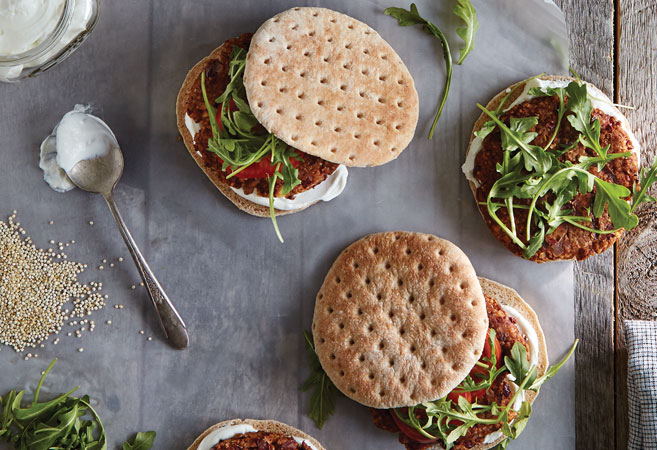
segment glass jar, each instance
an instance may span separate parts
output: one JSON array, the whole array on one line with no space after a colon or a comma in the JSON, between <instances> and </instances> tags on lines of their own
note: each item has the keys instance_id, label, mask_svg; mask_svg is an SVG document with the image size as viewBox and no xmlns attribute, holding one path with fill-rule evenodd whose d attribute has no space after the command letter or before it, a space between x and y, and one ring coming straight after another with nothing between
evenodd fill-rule
<instances>
[{"instance_id":1,"label":"glass jar","mask_svg":"<svg viewBox=\"0 0 657 450\"><path fill-rule=\"evenodd\" d=\"M92 31L98 20L100 8L100 0L0 0L0 81L13 82L37 75L51 68L63 60L79 47Z\"/></svg>"}]
</instances>

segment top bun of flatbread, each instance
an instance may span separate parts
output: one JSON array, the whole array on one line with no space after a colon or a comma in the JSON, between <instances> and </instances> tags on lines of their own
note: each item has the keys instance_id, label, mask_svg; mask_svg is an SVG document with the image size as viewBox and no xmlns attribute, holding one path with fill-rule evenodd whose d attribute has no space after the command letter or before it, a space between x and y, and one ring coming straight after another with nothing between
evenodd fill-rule
<instances>
[{"instance_id":1,"label":"top bun of flatbread","mask_svg":"<svg viewBox=\"0 0 657 450\"><path fill-rule=\"evenodd\" d=\"M286 436L301 438L309 442L318 450L325 450L323 446L315 439L302 431L283 423L271 420L238 419L234 419L218 423L209 428L198 437L187 450L197 450L204 439L213 432L221 428L243 424L250 425L258 431L262 431L282 434Z\"/></svg>"},{"instance_id":2,"label":"top bun of flatbread","mask_svg":"<svg viewBox=\"0 0 657 450\"><path fill-rule=\"evenodd\" d=\"M266 21L253 36L246 63L244 83L251 109L258 120L267 130L295 148L329 161L350 166L376 166L393 160L405 149L413 137L418 120L419 102L413 79L400 57L378 33L367 25L346 15L324 8L298 7L283 12Z\"/></svg>"},{"instance_id":3,"label":"top bun of flatbread","mask_svg":"<svg viewBox=\"0 0 657 450\"><path fill-rule=\"evenodd\" d=\"M479 281L467 256L454 244L432 235L407 232L387 232L367 236L352 244L341 253L329 271L317 296L312 329L316 351L323 368L339 390L355 401L374 408L390 408L408 406L444 397L464 379L481 356L488 327L485 301Z\"/></svg>"}]
</instances>

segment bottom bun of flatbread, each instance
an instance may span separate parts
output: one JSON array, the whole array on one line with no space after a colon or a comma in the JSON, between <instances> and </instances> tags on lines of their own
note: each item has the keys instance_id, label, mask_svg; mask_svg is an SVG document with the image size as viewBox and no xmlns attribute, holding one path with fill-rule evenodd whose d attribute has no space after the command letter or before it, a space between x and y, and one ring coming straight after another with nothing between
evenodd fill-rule
<instances>
[{"instance_id":1,"label":"bottom bun of flatbread","mask_svg":"<svg viewBox=\"0 0 657 450\"><path fill-rule=\"evenodd\" d=\"M308 442L318 450L326 450L317 440L300 430L280 422L272 420L233 419L218 423L209 428L200 435L187 450L197 450L204 439L216 430L227 427L243 424L250 425L258 431L281 434L286 436L300 438Z\"/></svg>"}]
</instances>

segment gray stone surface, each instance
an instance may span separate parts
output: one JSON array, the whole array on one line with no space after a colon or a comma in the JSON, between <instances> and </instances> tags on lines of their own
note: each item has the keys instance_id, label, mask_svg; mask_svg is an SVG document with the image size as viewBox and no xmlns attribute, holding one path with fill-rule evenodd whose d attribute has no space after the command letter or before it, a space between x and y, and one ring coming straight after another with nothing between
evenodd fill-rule
<instances>
[{"instance_id":1,"label":"gray stone surface","mask_svg":"<svg viewBox=\"0 0 657 450\"><path fill-rule=\"evenodd\" d=\"M336 414L320 432L305 415L310 397L297 389L308 372L300 330L310 327L315 295L329 266L342 248L367 233L398 229L429 232L454 241L471 257L478 273L515 287L541 316L553 362L562 355L573 339L573 287L571 263L538 265L514 257L492 238L479 216L460 168L471 127L478 114L475 103L484 102L507 85L540 72L564 73L565 68L552 47L567 48L562 16L541 0L476 1L481 25L475 49L462 67L455 65L452 92L433 141L426 138L444 76L439 45L416 28L403 29L381 12L392 2L378 1L196 1L103 1L100 23L88 41L65 62L36 79L0 87L0 215L17 208L20 220L38 245L48 248L48 240L76 240L68 256L91 266L82 278L102 281L110 296L106 309L95 314L96 330L79 338L62 336L59 345L36 350L40 357L28 361L5 346L0 353L0 391L35 386L40 373L54 356L60 360L45 385L48 392L58 393L79 384L81 393L90 393L101 414L113 447L138 430L157 429L156 449L183 449L209 425L233 417L274 418L314 433L329 449L400 449L395 437L372 426L367 409L341 398ZM415 78L421 98L420 122L415 140L396 162L377 168L351 170L347 190L336 200L278 220L287 243L280 245L268 220L245 216L219 194L194 163L177 137L174 103L181 82L190 67L228 37L252 30L274 13L299 4L329 6L371 24L399 52ZM151 265L189 325L192 343L188 351L174 351L163 342L145 291L129 289L140 281L102 199L82 192L55 193L43 182L37 165L39 144L61 117L77 103L89 103L113 129L125 151L126 169L116 195L126 220ZM544 387L524 436L510 448L537 449L542 448L567 449L574 448L574 366L570 364ZM451 5L422 1L419 10L447 28L456 54L459 46L454 30L459 21L450 16ZM97 270L103 259L127 258L113 269ZM546 12L527 26L527 20L539 10Z\"/></svg>"}]
</instances>

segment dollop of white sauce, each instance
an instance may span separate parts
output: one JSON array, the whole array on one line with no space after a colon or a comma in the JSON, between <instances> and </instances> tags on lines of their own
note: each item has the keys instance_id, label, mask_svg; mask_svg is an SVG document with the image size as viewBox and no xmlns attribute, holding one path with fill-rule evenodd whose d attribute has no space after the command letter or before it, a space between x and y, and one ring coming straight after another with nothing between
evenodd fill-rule
<instances>
[{"instance_id":1,"label":"dollop of white sauce","mask_svg":"<svg viewBox=\"0 0 657 450\"><path fill-rule=\"evenodd\" d=\"M195 122L189 115L187 112L184 119L186 127L188 130L192 138L193 142L194 144L195 142L195 135L200 131L201 127L200 123Z\"/></svg>"},{"instance_id":2,"label":"dollop of white sauce","mask_svg":"<svg viewBox=\"0 0 657 450\"><path fill-rule=\"evenodd\" d=\"M198 450L210 450L220 442L241 434L259 431L249 424L238 424L236 425L228 425L217 429L212 432L203 439L198 448ZM314 450L318 450L312 443L307 440L297 437L292 436L293 439L300 444L304 443Z\"/></svg>"},{"instance_id":3,"label":"dollop of white sauce","mask_svg":"<svg viewBox=\"0 0 657 450\"><path fill-rule=\"evenodd\" d=\"M45 139L41 146L41 154L39 167L44 171L44 179L55 191L64 192L71 190L74 186L66 174L80 161L90 160L107 155L112 148L119 146L117 139L106 123L96 116L89 114L89 107L77 104L73 110L65 114L50 136Z\"/></svg>"},{"instance_id":4,"label":"dollop of white sauce","mask_svg":"<svg viewBox=\"0 0 657 450\"><path fill-rule=\"evenodd\" d=\"M0 56L5 57L17 56L31 50L44 43L54 32L62 16L66 0L0 0ZM30 67L41 65L55 55L72 42L79 35L86 30L93 14L93 0L75 0L71 20L57 43L33 61L28 62ZM16 65L0 67L0 80L7 81L19 75L24 67L21 63Z\"/></svg>"},{"instance_id":5,"label":"dollop of white sauce","mask_svg":"<svg viewBox=\"0 0 657 450\"><path fill-rule=\"evenodd\" d=\"M342 193L346 185L348 176L348 169L344 166L339 164L338 168L321 183L311 189L298 194L292 199L281 197L274 197L274 208L281 210L294 210L304 208L318 201L329 201L335 198ZM239 189L230 187L237 195L261 206L269 207L269 198L260 196L253 192L247 195L240 187Z\"/></svg>"},{"instance_id":6,"label":"dollop of white sauce","mask_svg":"<svg viewBox=\"0 0 657 450\"><path fill-rule=\"evenodd\" d=\"M47 137L42 143L40 149L40 161L39 166L42 170L44 179L50 186L54 190L61 193L69 191L75 188L75 186L66 174L64 170L58 165L56 159L57 155L56 138L54 134Z\"/></svg>"},{"instance_id":7,"label":"dollop of white sauce","mask_svg":"<svg viewBox=\"0 0 657 450\"><path fill-rule=\"evenodd\" d=\"M592 107L600 110L604 113L617 119L621 124L622 129L627 133L632 144L633 151L637 156L638 161L640 161L640 144L634 135L626 118L614 105L612 101L601 91L590 83L586 83L587 87L587 95L591 101ZM545 89L547 87L558 88L565 87L571 82L568 80L545 80L538 78L534 78L526 83L521 94L505 111L507 111L519 104L534 98L528 92L533 88ZM477 154L481 151L483 142L481 138L475 136L471 144L465 161L462 167L462 171L468 180L472 182L477 188L480 186L473 173Z\"/></svg>"},{"instance_id":8,"label":"dollop of white sauce","mask_svg":"<svg viewBox=\"0 0 657 450\"><path fill-rule=\"evenodd\" d=\"M538 350L539 348L537 332L528 320L518 312L515 308L505 305L501 305L505 312L516 320L516 324L519 330L527 339L529 349L530 365L538 365ZM487 435L484 440L484 444L491 444L503 436L502 431L496 431ZM525 398L524 392L521 392L515 400L512 407L513 410L519 410ZM506 378L510 381L515 393L519 386L512 382L516 379L510 374Z\"/></svg>"}]
</instances>

